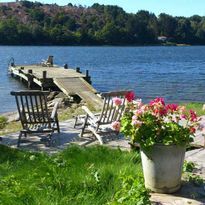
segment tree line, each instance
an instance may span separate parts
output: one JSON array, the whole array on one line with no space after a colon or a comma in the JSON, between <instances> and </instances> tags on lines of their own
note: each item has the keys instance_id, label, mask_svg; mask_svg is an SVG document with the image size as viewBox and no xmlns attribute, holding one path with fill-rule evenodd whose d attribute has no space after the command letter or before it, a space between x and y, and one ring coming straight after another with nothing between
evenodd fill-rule
<instances>
[{"instance_id":1,"label":"tree line","mask_svg":"<svg viewBox=\"0 0 205 205\"><path fill-rule=\"evenodd\" d=\"M18 3L15 7L10 6L0 5L0 44L3 45L58 45L157 45L163 43L157 38L160 36L165 36L168 42L180 44L203 45L205 44L205 17L203 17L196 15L189 17L176 17L163 13L158 16L148 11L141 10L134 14L132 13L127 13L121 8L117 6L101 5L96 3L89 7L78 6L70 4L62 7L55 4L42 4L38 2L23 1Z\"/></svg>"}]
</instances>

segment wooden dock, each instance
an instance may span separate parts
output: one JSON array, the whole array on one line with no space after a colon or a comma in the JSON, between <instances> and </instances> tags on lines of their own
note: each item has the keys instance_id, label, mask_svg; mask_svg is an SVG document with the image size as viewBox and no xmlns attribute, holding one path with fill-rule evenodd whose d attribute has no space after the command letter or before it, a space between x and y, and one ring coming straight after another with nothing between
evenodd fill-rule
<instances>
[{"instance_id":1,"label":"wooden dock","mask_svg":"<svg viewBox=\"0 0 205 205\"><path fill-rule=\"evenodd\" d=\"M78 95L83 101L97 109L102 105L102 99L97 95L97 91L91 86L91 82L90 77L87 70L85 75L81 73L79 68L73 69L69 68L65 68L54 65L50 66L46 66L42 64L38 64L34 65L17 65L19 66L11 65L9 67L9 71L13 77L18 77L22 81L26 81L28 88L32 88L32 87L37 85L43 90L54 90L59 89L67 95L70 96L74 95Z\"/></svg>"}]
</instances>

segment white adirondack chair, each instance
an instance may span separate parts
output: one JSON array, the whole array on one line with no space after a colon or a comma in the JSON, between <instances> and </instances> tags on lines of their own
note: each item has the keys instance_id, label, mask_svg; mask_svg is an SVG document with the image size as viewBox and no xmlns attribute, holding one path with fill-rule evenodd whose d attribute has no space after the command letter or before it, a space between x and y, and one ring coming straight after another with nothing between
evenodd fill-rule
<instances>
[{"instance_id":1,"label":"white adirondack chair","mask_svg":"<svg viewBox=\"0 0 205 205\"><path fill-rule=\"evenodd\" d=\"M101 112L99 114L95 114L90 111L85 105L81 108L85 111L86 115L82 117L83 116L77 116L76 119L74 128L80 119L83 123L82 129L79 137L83 137L84 133L87 131L91 132L99 141L101 145L103 142L102 136L106 133L110 133L112 132L118 135L120 133L111 129L111 124L115 121L120 121L121 118L125 108L125 103L126 101L125 96L128 92L132 92L130 91L115 91L117 92L112 92L102 93L101 95L103 99L103 104ZM114 105L113 100L114 97L118 97L122 99L122 101L121 105L117 106Z\"/></svg>"}]
</instances>

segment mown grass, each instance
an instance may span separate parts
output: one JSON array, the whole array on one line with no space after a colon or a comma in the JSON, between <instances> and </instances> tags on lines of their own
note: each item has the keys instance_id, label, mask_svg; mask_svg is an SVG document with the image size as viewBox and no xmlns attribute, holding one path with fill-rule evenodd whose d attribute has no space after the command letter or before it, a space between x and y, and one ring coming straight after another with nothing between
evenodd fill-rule
<instances>
[{"instance_id":1,"label":"mown grass","mask_svg":"<svg viewBox=\"0 0 205 205\"><path fill-rule=\"evenodd\" d=\"M131 176L135 178L143 177L140 164L140 158L138 152L125 152L118 149L115 150L100 146L86 148L82 148L74 146L70 147L62 152L51 156L41 153L35 153L12 149L4 146L0 145L0 204L7 205L60 205L74 204L102 205L112 201L114 196L117 191L121 190L122 181L120 179L121 175Z\"/></svg>"}]
</instances>

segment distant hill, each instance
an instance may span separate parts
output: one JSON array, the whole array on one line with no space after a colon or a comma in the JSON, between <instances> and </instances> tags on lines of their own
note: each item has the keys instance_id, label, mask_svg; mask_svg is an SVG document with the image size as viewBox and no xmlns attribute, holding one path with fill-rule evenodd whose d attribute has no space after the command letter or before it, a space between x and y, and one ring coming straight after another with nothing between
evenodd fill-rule
<instances>
[{"instance_id":1,"label":"distant hill","mask_svg":"<svg viewBox=\"0 0 205 205\"><path fill-rule=\"evenodd\" d=\"M205 17L201 17L196 15L189 18L181 17L173 17L164 13L156 17L154 14L147 11L139 11L135 14L127 13L121 8L117 6L108 6L97 4L97 3L90 7L77 6L70 4L64 6L60 6L56 4L43 4L38 2L22 1L15 3L0 3L0 44L3 45L59 45L146 45L178 43L179 44L205 44Z\"/></svg>"}]
</instances>

